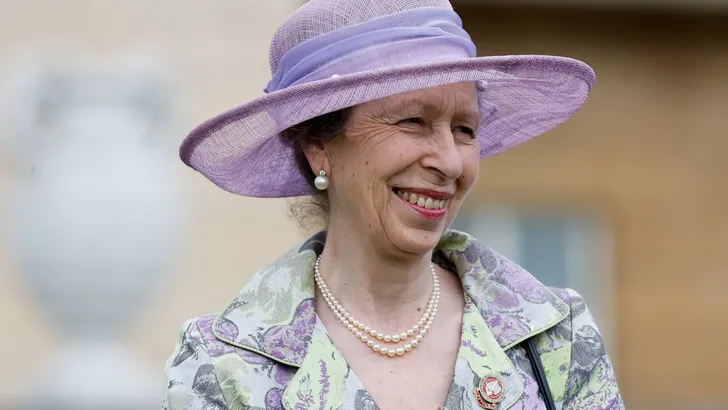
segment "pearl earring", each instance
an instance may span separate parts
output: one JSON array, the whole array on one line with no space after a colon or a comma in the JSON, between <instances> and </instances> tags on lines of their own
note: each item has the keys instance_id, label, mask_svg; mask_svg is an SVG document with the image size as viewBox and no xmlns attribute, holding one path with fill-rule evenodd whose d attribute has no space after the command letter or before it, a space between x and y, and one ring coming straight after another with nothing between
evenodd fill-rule
<instances>
[{"instance_id":1,"label":"pearl earring","mask_svg":"<svg viewBox=\"0 0 728 410\"><path fill-rule=\"evenodd\" d=\"M326 171L322 169L317 177L315 178L314 183L315 187L319 190L326 190L329 184L329 179L326 175Z\"/></svg>"}]
</instances>

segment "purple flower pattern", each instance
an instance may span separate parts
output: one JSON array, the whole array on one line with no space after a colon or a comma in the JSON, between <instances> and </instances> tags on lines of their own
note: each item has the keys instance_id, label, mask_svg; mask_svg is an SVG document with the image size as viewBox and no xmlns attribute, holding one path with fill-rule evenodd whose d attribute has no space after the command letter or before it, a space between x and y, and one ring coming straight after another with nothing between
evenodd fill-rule
<instances>
[{"instance_id":1,"label":"purple flower pattern","mask_svg":"<svg viewBox=\"0 0 728 410\"><path fill-rule=\"evenodd\" d=\"M301 362L305 356L313 327L315 325L316 319L314 299L310 298L301 302L295 312L293 321L289 324L272 327L267 331L262 334L261 348L273 356L279 359L284 359L294 362Z\"/></svg>"},{"instance_id":2,"label":"purple flower pattern","mask_svg":"<svg viewBox=\"0 0 728 410\"><path fill-rule=\"evenodd\" d=\"M214 335L213 330L213 326L217 316L213 314L201 317L198 321L198 325L202 335L203 340L211 357L218 357L236 351L235 347L227 343L223 342ZM217 328L223 330L223 335L237 334L237 329L233 323L227 321L221 327L219 323Z\"/></svg>"},{"instance_id":3,"label":"purple flower pattern","mask_svg":"<svg viewBox=\"0 0 728 410\"><path fill-rule=\"evenodd\" d=\"M285 391L281 388L273 387L266 393L265 400L265 410L283 410L284 408L282 404L283 392Z\"/></svg>"},{"instance_id":4,"label":"purple flower pattern","mask_svg":"<svg viewBox=\"0 0 728 410\"><path fill-rule=\"evenodd\" d=\"M325 361L320 361L320 370L321 372L319 382L321 386L319 400L320 403L326 403L326 397L329 391L330 385L329 379L330 377L327 372L327 367Z\"/></svg>"}]
</instances>

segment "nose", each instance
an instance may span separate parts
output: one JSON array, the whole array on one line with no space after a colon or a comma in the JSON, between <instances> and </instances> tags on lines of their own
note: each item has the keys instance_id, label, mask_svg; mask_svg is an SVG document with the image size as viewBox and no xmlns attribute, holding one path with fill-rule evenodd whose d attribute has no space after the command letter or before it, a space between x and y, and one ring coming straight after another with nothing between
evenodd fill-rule
<instances>
[{"instance_id":1,"label":"nose","mask_svg":"<svg viewBox=\"0 0 728 410\"><path fill-rule=\"evenodd\" d=\"M434 170L445 180L453 180L459 178L463 171L463 159L451 130L448 129L440 132L437 136L433 136L428 148L428 152L421 160L422 165L426 168Z\"/></svg>"}]
</instances>

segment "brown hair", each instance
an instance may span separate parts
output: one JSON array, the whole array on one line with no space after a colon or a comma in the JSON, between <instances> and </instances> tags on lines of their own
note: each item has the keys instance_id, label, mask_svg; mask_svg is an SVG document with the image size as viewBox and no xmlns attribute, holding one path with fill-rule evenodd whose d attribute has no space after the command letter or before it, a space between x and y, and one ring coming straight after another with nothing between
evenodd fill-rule
<instances>
[{"instance_id":1,"label":"brown hair","mask_svg":"<svg viewBox=\"0 0 728 410\"><path fill-rule=\"evenodd\" d=\"M293 143L295 159L299 171L310 186L314 193L313 196L297 198L289 203L289 215L305 230L320 227L326 224L330 208L330 204L327 191L320 191L315 188L313 181L319 170L312 170L304 152L313 147L322 147L331 142L343 132L350 118L350 107L313 118L284 130L281 136Z\"/></svg>"}]
</instances>

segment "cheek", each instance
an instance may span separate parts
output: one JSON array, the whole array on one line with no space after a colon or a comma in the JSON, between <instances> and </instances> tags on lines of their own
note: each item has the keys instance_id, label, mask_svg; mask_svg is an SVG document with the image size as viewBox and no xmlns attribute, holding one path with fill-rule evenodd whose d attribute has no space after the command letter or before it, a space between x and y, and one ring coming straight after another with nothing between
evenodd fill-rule
<instances>
[{"instance_id":1,"label":"cheek","mask_svg":"<svg viewBox=\"0 0 728 410\"><path fill-rule=\"evenodd\" d=\"M386 183L393 176L403 171L416 162L421 155L421 149L417 145L412 143L411 139L394 132L382 133L377 135L376 142L362 147L357 157L351 160L359 162L359 166L365 174L361 175L373 183Z\"/></svg>"},{"instance_id":2,"label":"cheek","mask_svg":"<svg viewBox=\"0 0 728 410\"><path fill-rule=\"evenodd\" d=\"M363 203L362 198L367 198L371 201L379 202L381 196L378 192L386 183L392 167L392 155L399 155L399 153L393 153L387 148L387 144L360 144L354 149L336 157L336 169L340 190L349 202Z\"/></svg>"}]
</instances>

